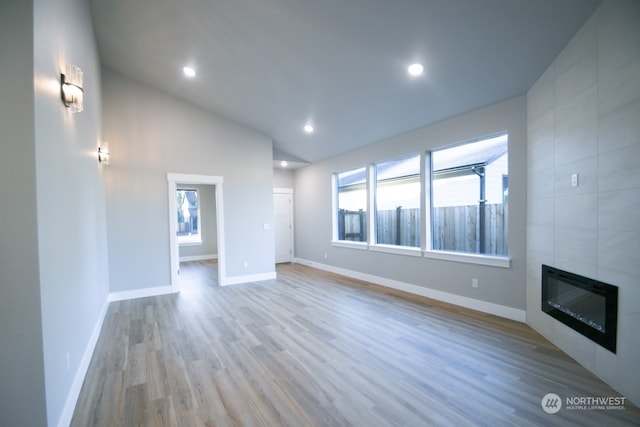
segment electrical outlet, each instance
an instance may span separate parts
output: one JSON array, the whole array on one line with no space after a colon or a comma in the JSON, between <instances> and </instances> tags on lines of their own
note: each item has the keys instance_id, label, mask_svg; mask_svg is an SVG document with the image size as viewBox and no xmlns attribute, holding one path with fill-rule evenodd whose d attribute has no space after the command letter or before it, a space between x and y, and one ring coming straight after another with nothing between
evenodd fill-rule
<instances>
[{"instance_id":1,"label":"electrical outlet","mask_svg":"<svg viewBox=\"0 0 640 427\"><path fill-rule=\"evenodd\" d=\"M324 255L324 259L328 259L328 253L325 252Z\"/></svg>"},{"instance_id":2,"label":"electrical outlet","mask_svg":"<svg viewBox=\"0 0 640 427\"><path fill-rule=\"evenodd\" d=\"M473 278L472 281L472 287L474 288L478 288L479 284L478 280L477 278Z\"/></svg>"},{"instance_id":3,"label":"electrical outlet","mask_svg":"<svg viewBox=\"0 0 640 427\"><path fill-rule=\"evenodd\" d=\"M574 187L578 187L579 185L579 176L576 172L575 174L572 174L571 179L571 186Z\"/></svg>"},{"instance_id":4,"label":"electrical outlet","mask_svg":"<svg viewBox=\"0 0 640 427\"><path fill-rule=\"evenodd\" d=\"M248 261L244 261L243 264L244 268L248 268Z\"/></svg>"}]
</instances>

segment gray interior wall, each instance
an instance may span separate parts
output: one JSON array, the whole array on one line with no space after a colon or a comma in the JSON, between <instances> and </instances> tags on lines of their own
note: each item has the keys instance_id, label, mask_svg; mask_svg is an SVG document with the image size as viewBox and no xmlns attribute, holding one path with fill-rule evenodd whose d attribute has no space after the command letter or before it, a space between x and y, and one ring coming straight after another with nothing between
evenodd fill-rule
<instances>
[{"instance_id":1,"label":"gray interior wall","mask_svg":"<svg viewBox=\"0 0 640 427\"><path fill-rule=\"evenodd\" d=\"M179 245L179 257L197 257L217 255L217 243L215 193L215 186L211 185L178 185L178 188L198 189L200 208L200 229L202 244L190 245Z\"/></svg>"},{"instance_id":2,"label":"gray interior wall","mask_svg":"<svg viewBox=\"0 0 640 427\"><path fill-rule=\"evenodd\" d=\"M637 326L640 322L640 227L637 214L640 207L640 59L640 2L618 0L604 2L528 93L528 225L527 320L529 324L582 364L636 403L640 403L640 341ZM618 343L617 354L612 353L541 312L541 267L542 263L619 286ZM579 173L579 187L571 187L571 176Z\"/></svg>"},{"instance_id":3,"label":"gray interior wall","mask_svg":"<svg viewBox=\"0 0 640 427\"><path fill-rule=\"evenodd\" d=\"M373 275L523 310L525 303L526 173L526 98L521 96L446 120L300 169L295 170L295 243L296 257L332 266ZM509 132L509 253L512 260L511 268L502 268L338 247L332 246L331 176L334 172L432 149L505 130ZM478 278L480 286L476 289L471 287L471 278Z\"/></svg>"},{"instance_id":4,"label":"gray interior wall","mask_svg":"<svg viewBox=\"0 0 640 427\"><path fill-rule=\"evenodd\" d=\"M73 0L38 0L34 7L35 49L35 118L38 230L43 335L48 422L51 426L57 424L81 361L106 300L108 289L105 195L102 166L97 162L97 149L101 136L101 109L100 66L89 10L88 2ZM67 63L78 66L84 71L85 111L75 114L70 113L60 100L59 76Z\"/></svg>"},{"instance_id":5,"label":"gray interior wall","mask_svg":"<svg viewBox=\"0 0 640 427\"><path fill-rule=\"evenodd\" d=\"M111 164L106 170L109 258L111 291L115 292L170 285L170 260L167 173L224 176L224 223L227 277L270 273L274 272L275 258L274 252L272 184L273 180L272 143L270 138L111 72L103 70L104 130L106 140L110 142Z\"/></svg>"},{"instance_id":6,"label":"gray interior wall","mask_svg":"<svg viewBox=\"0 0 640 427\"><path fill-rule=\"evenodd\" d=\"M0 2L0 11L0 114L0 179L4 184L0 189L0 270L1 274L0 295L0 393L0 426L40 426L46 424L45 381L43 357L36 205L36 180L33 79L33 1L17 2Z\"/></svg>"},{"instance_id":7,"label":"gray interior wall","mask_svg":"<svg viewBox=\"0 0 640 427\"><path fill-rule=\"evenodd\" d=\"M293 188L294 185L293 172L292 170L282 169L278 168L274 168L274 175L273 188Z\"/></svg>"}]
</instances>

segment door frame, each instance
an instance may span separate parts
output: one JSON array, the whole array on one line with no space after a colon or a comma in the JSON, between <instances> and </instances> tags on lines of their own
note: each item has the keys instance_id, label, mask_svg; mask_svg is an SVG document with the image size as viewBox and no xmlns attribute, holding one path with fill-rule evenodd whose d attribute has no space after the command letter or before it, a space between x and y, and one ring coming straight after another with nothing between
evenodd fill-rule
<instances>
[{"instance_id":1,"label":"door frame","mask_svg":"<svg viewBox=\"0 0 640 427\"><path fill-rule=\"evenodd\" d=\"M174 292L179 291L178 270L179 272L179 248L177 236L177 223L176 214L177 208L176 193L178 184L190 184L213 185L215 188L215 201L217 241L218 269L218 283L223 285L225 276L225 248L224 225L223 192L223 176L198 175L190 174L167 173L168 188L169 230L170 252L171 280L171 287Z\"/></svg>"},{"instance_id":2,"label":"door frame","mask_svg":"<svg viewBox=\"0 0 640 427\"><path fill-rule=\"evenodd\" d=\"M273 188L273 194L288 194L291 198L291 202L289 206L289 216L291 221L290 238L291 258L289 262L293 262L295 252L294 247L294 213L293 205L294 201L293 197L294 193L294 188ZM274 235L274 242L276 240Z\"/></svg>"}]
</instances>

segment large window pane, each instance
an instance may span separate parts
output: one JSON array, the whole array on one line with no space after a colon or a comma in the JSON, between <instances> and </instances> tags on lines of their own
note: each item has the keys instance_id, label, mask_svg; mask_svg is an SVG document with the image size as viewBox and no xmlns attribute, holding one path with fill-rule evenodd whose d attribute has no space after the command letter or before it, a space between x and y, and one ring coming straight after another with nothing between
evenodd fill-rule
<instances>
[{"instance_id":1,"label":"large window pane","mask_svg":"<svg viewBox=\"0 0 640 427\"><path fill-rule=\"evenodd\" d=\"M194 189L178 189L176 193L177 203L177 217L178 223L177 234L179 243L186 243L201 242L200 228L199 225L200 214L198 196L198 191Z\"/></svg>"},{"instance_id":2,"label":"large window pane","mask_svg":"<svg viewBox=\"0 0 640 427\"><path fill-rule=\"evenodd\" d=\"M440 250L501 256L508 255L508 203L508 134L504 134L466 143L450 148L435 151L431 153L432 169L432 246L434 250Z\"/></svg>"},{"instance_id":3,"label":"large window pane","mask_svg":"<svg viewBox=\"0 0 640 427\"><path fill-rule=\"evenodd\" d=\"M420 247L420 196L421 192L420 183L420 155L394 160L376 164L376 191L375 195L376 215L376 243L394 245L414 247Z\"/></svg>"},{"instance_id":4,"label":"large window pane","mask_svg":"<svg viewBox=\"0 0 640 427\"><path fill-rule=\"evenodd\" d=\"M363 242L367 242L367 208L366 168L362 167L337 174L337 188L338 210L337 214L338 232L338 240L343 240Z\"/></svg>"}]
</instances>

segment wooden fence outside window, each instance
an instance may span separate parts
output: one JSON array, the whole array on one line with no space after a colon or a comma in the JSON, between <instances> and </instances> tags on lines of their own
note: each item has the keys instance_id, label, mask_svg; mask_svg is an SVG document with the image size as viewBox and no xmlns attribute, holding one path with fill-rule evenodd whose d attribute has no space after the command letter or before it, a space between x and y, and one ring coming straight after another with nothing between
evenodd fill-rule
<instances>
[{"instance_id":1,"label":"wooden fence outside window","mask_svg":"<svg viewBox=\"0 0 640 427\"><path fill-rule=\"evenodd\" d=\"M481 249L479 220L481 207L477 205L443 207L433 208L433 250L439 250L479 254ZM420 209L404 209L400 207L394 210L377 211L376 221L377 243L413 247L420 247ZM484 206L485 211L484 250L484 255L508 256L507 204L489 204ZM358 241L367 241L366 230L366 211L348 211L341 208L338 215L339 240Z\"/></svg>"}]
</instances>

